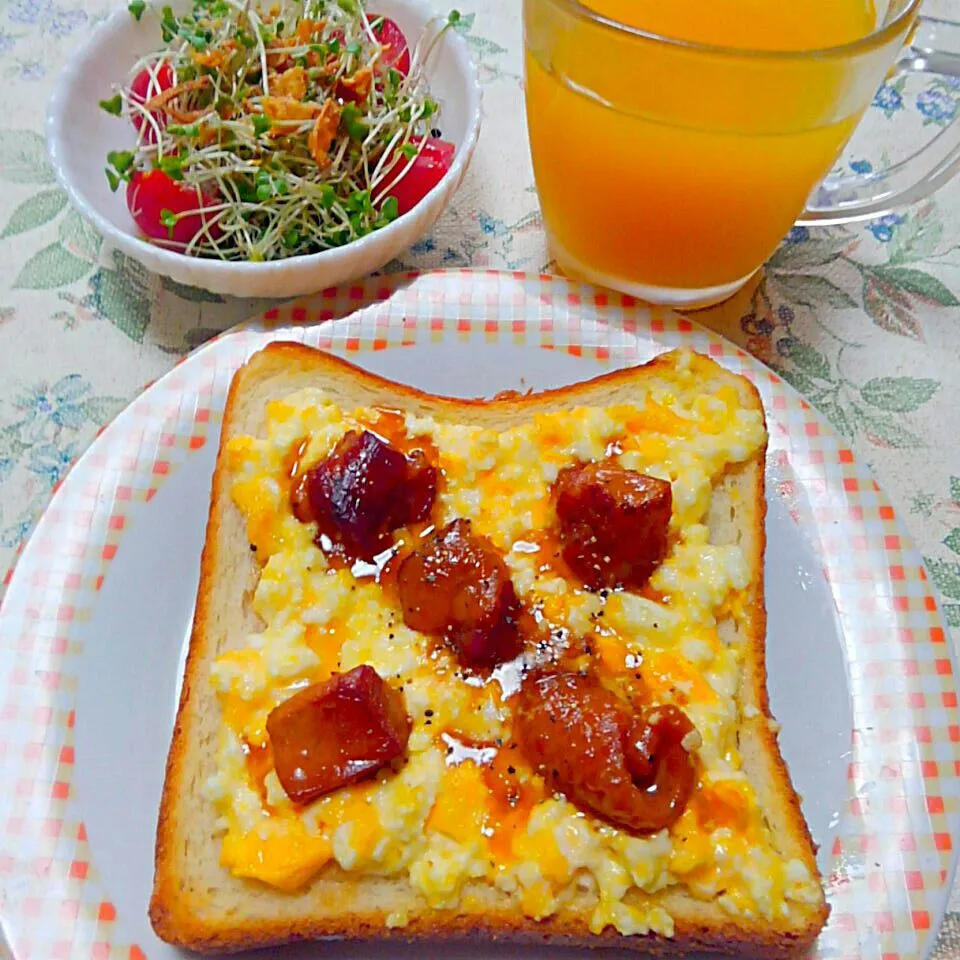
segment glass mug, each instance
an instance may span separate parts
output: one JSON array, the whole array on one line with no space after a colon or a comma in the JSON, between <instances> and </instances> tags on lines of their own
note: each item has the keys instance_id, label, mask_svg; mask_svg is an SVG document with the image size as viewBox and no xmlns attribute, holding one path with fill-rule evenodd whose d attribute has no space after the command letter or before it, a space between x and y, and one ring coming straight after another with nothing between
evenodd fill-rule
<instances>
[{"instance_id":1,"label":"glass mug","mask_svg":"<svg viewBox=\"0 0 960 960\"><path fill-rule=\"evenodd\" d=\"M893 63L896 73L931 72L960 77L960 56L937 52L937 45L960 49L950 34L958 25L916 15L921 0L891 0L878 12L876 29L862 39L820 51L754 51L715 47L656 36L602 17L574 0L524 0L525 85L528 131L538 194L551 250L562 272L657 303L692 308L716 303L732 295L756 272L795 222L829 224L876 218L932 192L960 167L960 123L951 124L919 152L881 173L826 177Z\"/></svg>"}]
</instances>

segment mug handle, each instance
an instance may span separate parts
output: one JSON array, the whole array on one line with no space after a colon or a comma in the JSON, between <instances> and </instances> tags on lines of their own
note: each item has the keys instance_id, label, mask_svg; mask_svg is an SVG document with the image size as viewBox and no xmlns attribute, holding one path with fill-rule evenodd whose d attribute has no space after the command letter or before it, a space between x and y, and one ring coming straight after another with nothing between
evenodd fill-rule
<instances>
[{"instance_id":1,"label":"mug handle","mask_svg":"<svg viewBox=\"0 0 960 960\"><path fill-rule=\"evenodd\" d=\"M860 174L844 173L829 176L815 189L797 223L801 225L835 225L879 218L928 196L953 177L960 169L960 109L947 126L917 152L881 172ZM946 51L960 49L960 23L921 15L888 80L916 73L924 73L960 79L960 54Z\"/></svg>"}]
</instances>

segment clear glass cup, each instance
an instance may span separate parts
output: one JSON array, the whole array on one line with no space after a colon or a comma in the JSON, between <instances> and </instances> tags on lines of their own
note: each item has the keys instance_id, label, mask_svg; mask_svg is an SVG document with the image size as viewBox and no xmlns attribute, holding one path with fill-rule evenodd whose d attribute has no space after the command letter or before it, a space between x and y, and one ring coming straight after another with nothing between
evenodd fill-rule
<instances>
[{"instance_id":1,"label":"clear glass cup","mask_svg":"<svg viewBox=\"0 0 960 960\"><path fill-rule=\"evenodd\" d=\"M960 57L940 48L960 49L960 28L953 23L917 16L920 0L893 0L879 4L875 31L857 41L823 50L761 51L714 47L652 35L599 16L575 0L524 0L525 85L528 128L536 182L547 234L556 263L565 273L658 303L690 308L710 305L730 297L756 272L794 223L840 223L877 217L932 192L955 173L960 163L960 124L954 122L916 154L879 174L827 176L890 68L897 74L920 71L960 77Z\"/></svg>"}]
</instances>

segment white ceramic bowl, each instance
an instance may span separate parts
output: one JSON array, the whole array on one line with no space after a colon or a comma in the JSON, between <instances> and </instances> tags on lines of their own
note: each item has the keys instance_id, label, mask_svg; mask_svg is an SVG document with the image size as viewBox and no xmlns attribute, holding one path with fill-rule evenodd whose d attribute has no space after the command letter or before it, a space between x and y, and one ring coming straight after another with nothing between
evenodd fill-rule
<instances>
[{"instance_id":1,"label":"white ceramic bowl","mask_svg":"<svg viewBox=\"0 0 960 960\"><path fill-rule=\"evenodd\" d=\"M99 101L112 96L112 85L124 82L135 60L162 44L156 18L134 19L123 5L105 21L65 65L47 108L47 142L56 175L75 207L111 244L159 274L215 293L249 297L289 297L310 293L351 280L378 269L419 239L442 213L465 174L480 132L481 94L477 72L462 36L448 30L428 64L427 75L432 96L440 102L442 110L438 123L445 139L457 145L454 163L443 179L415 208L386 227L345 246L320 253L264 263L228 262L191 257L155 246L140 237L126 206L122 189L112 194L104 174L107 151L132 148L136 138L131 123L100 110ZM370 10L394 18L412 45L433 12L425 0L371 0ZM185 9L190 5L183 0L173 8Z\"/></svg>"}]
</instances>

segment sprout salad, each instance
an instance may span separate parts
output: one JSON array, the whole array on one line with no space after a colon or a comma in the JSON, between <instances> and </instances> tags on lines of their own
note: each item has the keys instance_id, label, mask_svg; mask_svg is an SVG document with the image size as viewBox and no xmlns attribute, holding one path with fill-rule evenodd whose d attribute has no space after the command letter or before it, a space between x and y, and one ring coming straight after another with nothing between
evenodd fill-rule
<instances>
[{"instance_id":1,"label":"sprout salad","mask_svg":"<svg viewBox=\"0 0 960 960\"><path fill-rule=\"evenodd\" d=\"M191 13L177 17L168 5L158 10L135 0L128 7L134 18L157 17L165 46L134 64L129 83L99 105L109 113L128 117L138 132L136 149L108 153L106 175L113 190L125 186L127 205L141 232L157 243L188 255L255 262L314 253L346 244L381 228L416 205L440 180L452 164L455 147L439 137L439 104L428 95L424 69L444 32L459 21L457 12L430 22L412 50L396 22L365 10L359 0L288 0L265 7L257 0L195 0Z\"/></svg>"}]
</instances>

